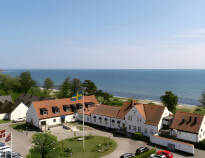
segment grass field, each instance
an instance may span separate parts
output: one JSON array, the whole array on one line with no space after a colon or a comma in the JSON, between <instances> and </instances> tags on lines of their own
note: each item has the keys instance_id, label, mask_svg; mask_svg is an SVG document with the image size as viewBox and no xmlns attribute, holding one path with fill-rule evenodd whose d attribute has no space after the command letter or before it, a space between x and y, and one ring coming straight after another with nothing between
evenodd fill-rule
<instances>
[{"instance_id":1,"label":"grass field","mask_svg":"<svg viewBox=\"0 0 205 158\"><path fill-rule=\"evenodd\" d=\"M20 123L11 124L10 127L20 132L25 131L38 131L40 130L36 127L29 125L24 122Z\"/></svg>"},{"instance_id":2,"label":"grass field","mask_svg":"<svg viewBox=\"0 0 205 158\"><path fill-rule=\"evenodd\" d=\"M117 145L117 143L113 140L107 137L97 136L86 136L85 139L85 152L83 149L83 141L79 141L78 138L80 137L77 137L69 139L64 140L60 142L62 146L62 151L65 147L67 148L71 148L73 153L72 156L72 158L99 158L112 152L116 149ZM61 158L66 158L63 156L61 156Z\"/></svg>"},{"instance_id":3,"label":"grass field","mask_svg":"<svg viewBox=\"0 0 205 158\"><path fill-rule=\"evenodd\" d=\"M9 121L11 120L0 120L0 124L7 123L11 122Z\"/></svg>"}]
</instances>

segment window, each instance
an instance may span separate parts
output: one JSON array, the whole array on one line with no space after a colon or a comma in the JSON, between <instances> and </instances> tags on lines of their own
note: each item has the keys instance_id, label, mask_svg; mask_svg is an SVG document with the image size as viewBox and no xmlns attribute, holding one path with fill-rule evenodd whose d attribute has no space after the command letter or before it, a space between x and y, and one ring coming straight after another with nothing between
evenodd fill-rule
<instances>
[{"instance_id":1,"label":"window","mask_svg":"<svg viewBox=\"0 0 205 158\"><path fill-rule=\"evenodd\" d=\"M56 122L56 119L53 119L53 122Z\"/></svg>"},{"instance_id":2,"label":"window","mask_svg":"<svg viewBox=\"0 0 205 158\"><path fill-rule=\"evenodd\" d=\"M131 125L129 125L129 130L131 130Z\"/></svg>"},{"instance_id":3,"label":"window","mask_svg":"<svg viewBox=\"0 0 205 158\"><path fill-rule=\"evenodd\" d=\"M105 120L105 124L107 124L107 118L103 119Z\"/></svg>"},{"instance_id":4,"label":"window","mask_svg":"<svg viewBox=\"0 0 205 158\"><path fill-rule=\"evenodd\" d=\"M87 117L87 121L89 121L89 117Z\"/></svg>"},{"instance_id":5,"label":"window","mask_svg":"<svg viewBox=\"0 0 205 158\"><path fill-rule=\"evenodd\" d=\"M41 121L41 125L46 125L46 121Z\"/></svg>"},{"instance_id":6,"label":"window","mask_svg":"<svg viewBox=\"0 0 205 158\"><path fill-rule=\"evenodd\" d=\"M141 132L141 127L138 127L138 132Z\"/></svg>"},{"instance_id":7,"label":"window","mask_svg":"<svg viewBox=\"0 0 205 158\"><path fill-rule=\"evenodd\" d=\"M115 120L112 120L112 126L115 126Z\"/></svg>"},{"instance_id":8,"label":"window","mask_svg":"<svg viewBox=\"0 0 205 158\"><path fill-rule=\"evenodd\" d=\"M43 111L43 115L48 115L48 111Z\"/></svg>"},{"instance_id":9,"label":"window","mask_svg":"<svg viewBox=\"0 0 205 158\"><path fill-rule=\"evenodd\" d=\"M153 129L150 129L150 134L154 134Z\"/></svg>"},{"instance_id":10,"label":"window","mask_svg":"<svg viewBox=\"0 0 205 158\"><path fill-rule=\"evenodd\" d=\"M102 119L103 118L99 117L99 122L102 123Z\"/></svg>"},{"instance_id":11,"label":"window","mask_svg":"<svg viewBox=\"0 0 205 158\"><path fill-rule=\"evenodd\" d=\"M133 126L133 130L136 131L136 126Z\"/></svg>"},{"instance_id":12,"label":"window","mask_svg":"<svg viewBox=\"0 0 205 158\"><path fill-rule=\"evenodd\" d=\"M145 133L147 133L147 128L145 128Z\"/></svg>"}]
</instances>

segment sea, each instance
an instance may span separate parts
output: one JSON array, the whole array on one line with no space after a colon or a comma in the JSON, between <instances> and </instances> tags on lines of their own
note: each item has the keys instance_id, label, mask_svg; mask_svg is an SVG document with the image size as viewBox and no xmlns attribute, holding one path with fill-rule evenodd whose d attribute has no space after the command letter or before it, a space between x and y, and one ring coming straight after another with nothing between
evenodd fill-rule
<instances>
[{"instance_id":1,"label":"sea","mask_svg":"<svg viewBox=\"0 0 205 158\"><path fill-rule=\"evenodd\" d=\"M159 101L161 96L167 91L171 91L176 94L179 98L179 103L184 104L195 105L199 105L202 92L205 90L205 70L173 70L140 69L115 69L97 70L93 69L85 70L86 69L80 70L81 69L73 70L69 69L47 70L30 70L9 70L2 72L14 77L18 75L22 72L29 71L31 74L34 80L36 80L39 86L42 86L45 78L49 77L55 82L55 86L58 87L63 82L66 77L74 78L78 78L82 81L87 80L91 80L95 83L98 88L110 93L115 96L136 98L141 99L154 100Z\"/></svg>"}]
</instances>

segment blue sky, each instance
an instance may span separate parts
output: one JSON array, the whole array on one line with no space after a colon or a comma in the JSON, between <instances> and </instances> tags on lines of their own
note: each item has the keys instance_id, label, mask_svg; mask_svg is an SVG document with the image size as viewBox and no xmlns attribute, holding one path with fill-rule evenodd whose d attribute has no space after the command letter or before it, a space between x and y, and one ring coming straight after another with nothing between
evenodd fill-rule
<instances>
[{"instance_id":1,"label":"blue sky","mask_svg":"<svg viewBox=\"0 0 205 158\"><path fill-rule=\"evenodd\" d=\"M0 58L0 69L16 68L17 69L25 68L30 69L62 69L99 69L122 69L126 68L135 69L149 68L154 69L166 69L170 68L177 69L191 68L198 69L205 69L205 22L204 18L205 12L204 8L205 4L205 0L173 0L169 1L161 0L73 0L34 0L36 1L20 0L16 1L10 0L0 1Z\"/></svg>"}]
</instances>

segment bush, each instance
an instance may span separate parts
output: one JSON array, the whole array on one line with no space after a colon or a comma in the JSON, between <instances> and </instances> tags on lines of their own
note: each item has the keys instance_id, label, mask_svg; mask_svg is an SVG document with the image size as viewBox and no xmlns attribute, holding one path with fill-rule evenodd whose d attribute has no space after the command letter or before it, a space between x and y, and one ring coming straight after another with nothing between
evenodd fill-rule
<instances>
[{"instance_id":1,"label":"bush","mask_svg":"<svg viewBox=\"0 0 205 158\"><path fill-rule=\"evenodd\" d=\"M145 137L141 134L143 133L137 132L132 135L132 139L137 140L144 140Z\"/></svg>"},{"instance_id":2,"label":"bush","mask_svg":"<svg viewBox=\"0 0 205 158\"><path fill-rule=\"evenodd\" d=\"M195 144L195 147L199 149L205 150L205 140L201 141L200 142Z\"/></svg>"},{"instance_id":3,"label":"bush","mask_svg":"<svg viewBox=\"0 0 205 158\"><path fill-rule=\"evenodd\" d=\"M152 149L140 155L135 156L134 158L146 158L150 156L152 154L156 153L156 149Z\"/></svg>"}]
</instances>

